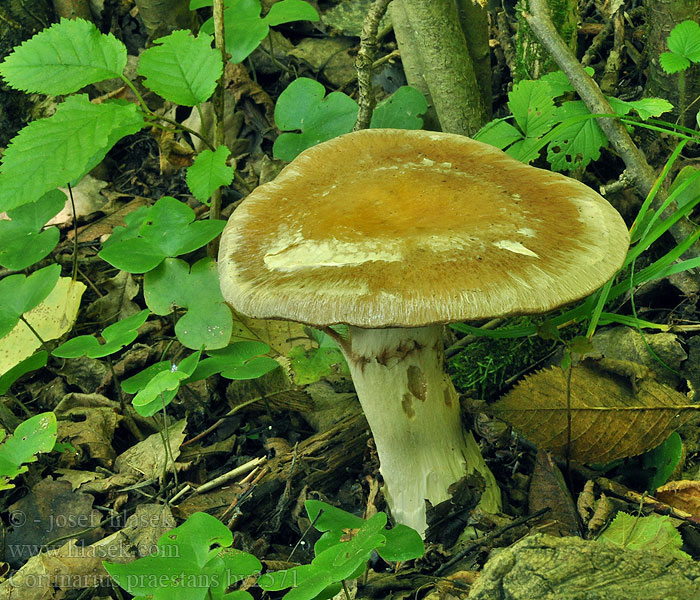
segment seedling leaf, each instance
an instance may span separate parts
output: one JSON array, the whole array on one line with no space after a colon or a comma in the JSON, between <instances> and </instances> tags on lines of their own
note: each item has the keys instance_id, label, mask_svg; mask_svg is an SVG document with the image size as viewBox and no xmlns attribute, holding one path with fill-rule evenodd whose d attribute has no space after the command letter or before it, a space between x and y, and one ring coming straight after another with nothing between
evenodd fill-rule
<instances>
[{"instance_id":1,"label":"seedling leaf","mask_svg":"<svg viewBox=\"0 0 700 600\"><path fill-rule=\"evenodd\" d=\"M161 315L169 314L176 306L189 309L187 313L179 319L175 326L175 332L180 342L188 348L197 349L203 347L208 350L227 347L231 336L233 323L231 311L225 303L219 287L216 264L209 258L202 258L191 267L182 260L169 258L155 269L147 273L144 280L144 293L147 305L155 313Z\"/></svg>"},{"instance_id":2,"label":"seedling leaf","mask_svg":"<svg viewBox=\"0 0 700 600\"><path fill-rule=\"evenodd\" d=\"M42 231L43 226L64 207L66 199L65 194L59 190L51 190L36 202L19 207L7 212L11 220L0 220L0 265L12 270L22 270L37 262L49 254L59 241L59 230L54 226Z\"/></svg>"},{"instance_id":3,"label":"seedling leaf","mask_svg":"<svg viewBox=\"0 0 700 600\"><path fill-rule=\"evenodd\" d=\"M191 192L197 200L208 205L208 200L216 189L224 185L230 185L234 177L234 169L225 163L231 151L226 147L222 145L213 152L207 148L198 154L194 162L187 170L186 182Z\"/></svg>"},{"instance_id":4,"label":"seedling leaf","mask_svg":"<svg viewBox=\"0 0 700 600\"><path fill-rule=\"evenodd\" d=\"M306 148L351 131L357 117L358 107L357 103L347 95L339 92L332 92L325 97L325 87L317 81L307 78L299 78L294 81L280 94L275 109L275 123L284 132L275 141L273 147L274 156L283 160L290 161ZM302 133L290 133L298 129Z\"/></svg>"},{"instance_id":5,"label":"seedling leaf","mask_svg":"<svg viewBox=\"0 0 700 600\"><path fill-rule=\"evenodd\" d=\"M115 353L135 340L137 336L137 330L146 320L149 314L149 310L145 309L106 328L102 333L105 343L101 345L94 336L84 335L76 337L61 345L53 351L53 355L64 358L75 358L86 355L90 358L100 358Z\"/></svg>"},{"instance_id":6,"label":"seedling leaf","mask_svg":"<svg viewBox=\"0 0 700 600\"><path fill-rule=\"evenodd\" d=\"M15 136L6 150L0 170L0 210L10 210L37 200L47 192L81 177L100 160L117 140L112 135L116 129L120 136L137 132L145 125L143 119L135 104L111 101L93 105L86 95L75 95L67 98L57 109L53 116L31 122Z\"/></svg>"},{"instance_id":7,"label":"seedling leaf","mask_svg":"<svg viewBox=\"0 0 700 600\"><path fill-rule=\"evenodd\" d=\"M29 92L51 95L70 94L90 84L107 79L120 77L127 62L127 51L125 46L111 34L104 35L90 22L79 18L72 20L62 18L60 22L44 30L14 49L0 65L0 74L11 87Z\"/></svg>"},{"instance_id":8,"label":"seedling leaf","mask_svg":"<svg viewBox=\"0 0 700 600\"><path fill-rule=\"evenodd\" d=\"M669 50L673 53L684 57L692 62L700 62L700 25L696 22L691 20L687 20L680 23L673 28L670 33L667 41Z\"/></svg>"},{"instance_id":9,"label":"seedling leaf","mask_svg":"<svg viewBox=\"0 0 700 600\"><path fill-rule=\"evenodd\" d=\"M177 30L167 36L154 40L156 45L144 51L139 60L138 74L146 78L143 84L167 100L183 106L194 106L207 100L213 93L223 68L221 54L211 47L212 38L204 34L194 37L189 30Z\"/></svg>"}]
</instances>

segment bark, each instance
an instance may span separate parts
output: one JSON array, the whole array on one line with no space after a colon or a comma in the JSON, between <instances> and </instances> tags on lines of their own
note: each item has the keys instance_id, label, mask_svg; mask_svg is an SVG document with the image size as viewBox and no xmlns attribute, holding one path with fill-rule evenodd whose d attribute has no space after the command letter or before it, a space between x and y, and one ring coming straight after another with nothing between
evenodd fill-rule
<instances>
[{"instance_id":1,"label":"bark","mask_svg":"<svg viewBox=\"0 0 700 600\"><path fill-rule=\"evenodd\" d=\"M473 66L479 91L480 91L484 108L489 120L492 115L492 77L491 54L489 42L489 35L488 12L486 4L475 0L457 0L457 6L461 27L464 33L469 53Z\"/></svg>"},{"instance_id":2,"label":"bark","mask_svg":"<svg viewBox=\"0 0 700 600\"><path fill-rule=\"evenodd\" d=\"M518 33L516 37L516 63L514 76L515 82L525 79L538 79L543 75L558 68L556 63L531 29L522 13L530 10L530 0L520 0L518 4ZM553 24L559 35L572 52L576 55L578 25L579 17L577 0L547 0Z\"/></svg>"},{"instance_id":3,"label":"bark","mask_svg":"<svg viewBox=\"0 0 700 600\"><path fill-rule=\"evenodd\" d=\"M488 119L488 113L484 106L464 33L461 28L457 8L453 0L394 0L390 6L391 15L405 70L409 84L421 90L435 110L442 131L472 136ZM428 126L435 129L435 123L428 120Z\"/></svg>"},{"instance_id":4,"label":"bark","mask_svg":"<svg viewBox=\"0 0 700 600\"><path fill-rule=\"evenodd\" d=\"M647 31L645 49L648 62L648 75L644 93L650 97L661 97L670 101L674 106L674 110L659 117L672 122L676 122L687 127L695 128L695 116L700 107L697 102L693 103L700 94L700 65L694 64L683 73L667 74L660 66L659 57L661 53L668 51L667 38L674 26L685 20L694 20L700 23L700 4L695 0L645 0Z\"/></svg>"}]
</instances>

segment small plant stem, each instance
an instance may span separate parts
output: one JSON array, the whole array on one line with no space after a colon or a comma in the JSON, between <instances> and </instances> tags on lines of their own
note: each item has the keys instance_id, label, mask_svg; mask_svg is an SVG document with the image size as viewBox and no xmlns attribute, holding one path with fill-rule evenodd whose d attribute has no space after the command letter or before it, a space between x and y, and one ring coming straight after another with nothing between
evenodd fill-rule
<instances>
[{"instance_id":1,"label":"small plant stem","mask_svg":"<svg viewBox=\"0 0 700 600\"><path fill-rule=\"evenodd\" d=\"M143 110L147 115L151 116L155 116L149 108L145 102L143 98L136 87L126 76L122 74L121 78L125 83L129 87L136 97Z\"/></svg>"},{"instance_id":2,"label":"small plant stem","mask_svg":"<svg viewBox=\"0 0 700 600\"><path fill-rule=\"evenodd\" d=\"M174 125L174 129L167 128L157 123L153 122L151 124L152 126L161 128L170 131L184 131L200 139L212 152L215 148L202 134L167 117L159 115L153 115L149 118L152 120L161 120L173 125Z\"/></svg>"},{"instance_id":3,"label":"small plant stem","mask_svg":"<svg viewBox=\"0 0 700 600\"><path fill-rule=\"evenodd\" d=\"M167 467L168 459L172 460L173 470L173 477L176 489L179 485L178 481L175 462L170 444L168 419L165 402L161 393L164 428L161 432L161 437L163 440L165 447L166 460L164 461L163 472L163 481L165 481L167 473Z\"/></svg>"},{"instance_id":4,"label":"small plant stem","mask_svg":"<svg viewBox=\"0 0 700 600\"><path fill-rule=\"evenodd\" d=\"M343 589L346 600L351 600L351 597L348 589L347 584L345 580L342 580L341 584L342 584Z\"/></svg>"},{"instance_id":5,"label":"small plant stem","mask_svg":"<svg viewBox=\"0 0 700 600\"><path fill-rule=\"evenodd\" d=\"M72 220L74 235L74 246L72 266L72 280L76 282L78 267L78 238L77 217L75 204L72 191L72 187L69 183L67 184L72 211Z\"/></svg>"},{"instance_id":6,"label":"small plant stem","mask_svg":"<svg viewBox=\"0 0 700 600\"><path fill-rule=\"evenodd\" d=\"M379 22L384 15L391 0L375 0L370 8L363 24L360 46L356 61L357 76L359 89L358 101L359 109L357 120L353 129L355 131L369 127L376 100L372 83L372 70L374 58L377 48L377 34Z\"/></svg>"},{"instance_id":7,"label":"small plant stem","mask_svg":"<svg viewBox=\"0 0 700 600\"><path fill-rule=\"evenodd\" d=\"M321 509L316 517L310 524L299 539L291 551L287 558L287 561L290 561L295 552L308 533L314 526L323 514L325 510Z\"/></svg>"},{"instance_id":8,"label":"small plant stem","mask_svg":"<svg viewBox=\"0 0 700 600\"><path fill-rule=\"evenodd\" d=\"M216 48L220 51L223 65L222 73L217 83L213 98L214 118L214 145L217 149L224 144L224 107L225 103L224 92L224 82L226 67L228 60L225 45L224 18L224 5L223 0L213 0L213 12L215 43ZM220 219L222 194L221 187L217 187L212 194L209 215L209 219ZM219 235L207 244L207 252L209 256L214 258L218 255Z\"/></svg>"},{"instance_id":9,"label":"small plant stem","mask_svg":"<svg viewBox=\"0 0 700 600\"><path fill-rule=\"evenodd\" d=\"M35 336L39 340L42 347L49 355L51 352L48 346L35 329L26 319L24 315L20 315L20 319L29 329Z\"/></svg>"}]
</instances>

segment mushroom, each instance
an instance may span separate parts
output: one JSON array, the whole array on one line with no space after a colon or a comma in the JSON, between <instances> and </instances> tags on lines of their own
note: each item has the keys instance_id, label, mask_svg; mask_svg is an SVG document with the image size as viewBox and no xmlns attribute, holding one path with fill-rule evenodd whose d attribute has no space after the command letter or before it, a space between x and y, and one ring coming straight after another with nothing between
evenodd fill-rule
<instances>
[{"instance_id":1,"label":"mushroom","mask_svg":"<svg viewBox=\"0 0 700 600\"><path fill-rule=\"evenodd\" d=\"M425 533L427 500L433 505L450 498L449 487L469 473L478 471L486 483L480 506L493 513L501 508L500 491L471 433L463 427L458 396L443 368L443 325L451 322L547 312L588 295L605 283L622 265L629 242L628 230L615 208L584 184L559 174L524 165L491 146L458 135L424 131L369 129L346 134L304 151L272 181L257 188L236 208L222 234L219 258L220 281L224 298L236 310L251 317L292 320L323 328L336 324L348 324L348 336L340 341L360 401L375 440L387 503L395 520Z\"/></svg>"}]
</instances>

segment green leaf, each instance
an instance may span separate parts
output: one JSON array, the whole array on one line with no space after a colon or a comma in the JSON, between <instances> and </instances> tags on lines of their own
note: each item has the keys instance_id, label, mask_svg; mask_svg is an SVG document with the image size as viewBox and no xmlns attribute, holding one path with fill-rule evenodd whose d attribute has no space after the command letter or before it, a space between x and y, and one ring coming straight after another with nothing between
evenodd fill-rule
<instances>
[{"instance_id":1,"label":"green leaf","mask_svg":"<svg viewBox=\"0 0 700 600\"><path fill-rule=\"evenodd\" d=\"M651 117L655 117L672 110L673 106L669 101L661 98L644 98L634 101L625 101L612 97L607 97L615 113L621 116L625 115L631 110L635 110L643 121Z\"/></svg>"},{"instance_id":2,"label":"green leaf","mask_svg":"<svg viewBox=\"0 0 700 600\"><path fill-rule=\"evenodd\" d=\"M159 372L171 369L172 363L166 360L164 361L160 361L150 366L136 374L122 381L121 386L123 391L130 394L135 394L146 386L151 379Z\"/></svg>"},{"instance_id":3,"label":"green leaf","mask_svg":"<svg viewBox=\"0 0 700 600\"><path fill-rule=\"evenodd\" d=\"M230 185L234 177L234 168L226 164L230 151L227 147L222 145L213 152L207 148L199 153L194 162L187 170L186 182L191 192L197 200L208 205L208 200L216 189L225 185Z\"/></svg>"},{"instance_id":4,"label":"green leaf","mask_svg":"<svg viewBox=\"0 0 700 600\"><path fill-rule=\"evenodd\" d=\"M512 125L504 120L495 120L488 123L477 132L473 139L493 146L502 150L514 143L523 139L522 133Z\"/></svg>"},{"instance_id":5,"label":"green leaf","mask_svg":"<svg viewBox=\"0 0 700 600\"><path fill-rule=\"evenodd\" d=\"M119 101L108 101L101 104L92 104L86 95L75 95L67 98L51 117L34 121L26 126L13 139L5 152L0 170L0 210L10 210L37 200L47 192L83 176L90 165L94 163L97 157L103 157L115 141L110 136L113 130L119 130L121 135L138 132L144 125L143 118L136 105Z\"/></svg>"},{"instance_id":6,"label":"green leaf","mask_svg":"<svg viewBox=\"0 0 700 600\"><path fill-rule=\"evenodd\" d=\"M257 378L279 367L277 361L264 355L270 351L270 347L263 342L251 341L241 341L232 343L224 349L207 351L209 358L202 360L188 381L197 381L220 373L224 378L237 380Z\"/></svg>"},{"instance_id":7,"label":"green leaf","mask_svg":"<svg viewBox=\"0 0 700 600\"><path fill-rule=\"evenodd\" d=\"M155 269L147 273L144 279L144 295L148 306L155 314L168 315L177 307L188 309L186 314L176 322L175 331L179 341L188 348L197 349L203 347L208 350L227 347L232 333L232 315L221 294L216 264L209 258L204 258L195 263L190 270L189 265L182 260L169 258Z\"/></svg>"},{"instance_id":8,"label":"green leaf","mask_svg":"<svg viewBox=\"0 0 700 600\"><path fill-rule=\"evenodd\" d=\"M231 54L231 62L240 63L254 51L260 43L268 34L270 26L297 20L307 20L318 21L319 17L314 8L307 3L300 0L283 0L273 5L265 18L260 17L261 5L259 0L227 0L225 4L224 17L226 51ZM209 34L213 34L213 22L211 18L203 23L201 30ZM200 7L213 5L211 0L198 0L190 4Z\"/></svg>"},{"instance_id":9,"label":"green leaf","mask_svg":"<svg viewBox=\"0 0 700 600\"><path fill-rule=\"evenodd\" d=\"M47 364L48 354L45 350L41 350L16 365L0 376L0 395L5 395L10 388L21 376L45 366Z\"/></svg>"},{"instance_id":10,"label":"green leaf","mask_svg":"<svg viewBox=\"0 0 700 600\"><path fill-rule=\"evenodd\" d=\"M659 57L659 61L661 66L668 74L672 74L686 70L690 65L690 61L684 56L670 52L664 52Z\"/></svg>"},{"instance_id":11,"label":"green leaf","mask_svg":"<svg viewBox=\"0 0 700 600\"><path fill-rule=\"evenodd\" d=\"M55 356L65 358L75 358L86 355L90 358L100 358L115 353L135 340L137 336L137 329L148 319L149 311L145 309L106 328L102 333L105 343L101 345L93 335L83 335L72 339L56 348L52 353Z\"/></svg>"},{"instance_id":12,"label":"green leaf","mask_svg":"<svg viewBox=\"0 0 700 600\"><path fill-rule=\"evenodd\" d=\"M64 207L66 200L65 194L59 190L51 190L35 202L7 211L7 216L12 220L0 220L0 265L12 270L22 270L37 262L49 254L55 247L59 239L59 230L54 226L42 231L43 226Z\"/></svg>"},{"instance_id":13,"label":"green leaf","mask_svg":"<svg viewBox=\"0 0 700 600\"><path fill-rule=\"evenodd\" d=\"M27 470L22 464L32 462L36 460L35 454L42 452L50 452L54 447L57 435L56 416L51 412L46 412L34 416L22 422L15 430L13 435L8 437L0 447L0 476L12 478ZM3 483L0 489L6 489L14 486Z\"/></svg>"},{"instance_id":14,"label":"green leaf","mask_svg":"<svg viewBox=\"0 0 700 600\"><path fill-rule=\"evenodd\" d=\"M269 26L274 26L289 22L306 20L315 22L319 20L319 16L315 8L308 3L302 0L283 0L272 5L268 13L262 20Z\"/></svg>"},{"instance_id":15,"label":"green leaf","mask_svg":"<svg viewBox=\"0 0 700 600\"><path fill-rule=\"evenodd\" d=\"M673 28L670 33L667 41L669 50L674 53L683 56L693 62L700 62L700 25L696 22L691 20L687 20L680 23Z\"/></svg>"},{"instance_id":16,"label":"green leaf","mask_svg":"<svg viewBox=\"0 0 700 600\"><path fill-rule=\"evenodd\" d=\"M10 275L0 280L0 337L6 336L17 324L21 315L39 305L50 293L57 284L60 274L60 265L53 264L36 271L28 276L20 274Z\"/></svg>"},{"instance_id":17,"label":"green leaf","mask_svg":"<svg viewBox=\"0 0 700 600\"><path fill-rule=\"evenodd\" d=\"M693 181L684 189L679 192L675 200L678 208L682 208L687 204L694 201L700 197L700 178L695 177ZM669 189L669 194L673 192L678 188L686 181L700 172L700 168L693 165L686 165L677 174Z\"/></svg>"},{"instance_id":18,"label":"green leaf","mask_svg":"<svg viewBox=\"0 0 700 600\"><path fill-rule=\"evenodd\" d=\"M205 513L198 512L191 515L183 524L167 533L158 540L158 551L154 554L126 564L103 562L105 569L118 584L132 594L152 595L153 600L188 600L221 599L240 600L252 597L244 592L224 593L230 582L227 571L233 569L236 580L249 576L260 570L260 563L252 556L242 552L221 556L224 548L230 547L233 539L231 532L215 518Z\"/></svg>"},{"instance_id":19,"label":"green leaf","mask_svg":"<svg viewBox=\"0 0 700 600\"><path fill-rule=\"evenodd\" d=\"M688 554L680 550L683 540L671 521L670 517L654 514L644 517L637 517L620 511L609 526L603 532L599 537L598 541L610 543L622 548L633 550L649 550L663 553L669 556L691 558Z\"/></svg>"},{"instance_id":20,"label":"green leaf","mask_svg":"<svg viewBox=\"0 0 700 600\"><path fill-rule=\"evenodd\" d=\"M372 114L371 127L376 128L419 129L423 127L423 119L417 116L426 112L427 108L427 102L424 96L415 88L408 86L401 86L393 94L379 103Z\"/></svg>"},{"instance_id":21,"label":"green leaf","mask_svg":"<svg viewBox=\"0 0 700 600\"><path fill-rule=\"evenodd\" d=\"M651 475L647 484L647 488L650 493L654 494L657 488L663 485L667 481L674 471L683 455L683 444L680 436L675 430L667 439L658 446L644 454L642 460L644 469L651 471Z\"/></svg>"},{"instance_id":22,"label":"green leaf","mask_svg":"<svg viewBox=\"0 0 700 600\"><path fill-rule=\"evenodd\" d=\"M81 19L70 20L63 17L60 22L44 30L25 42L8 55L0 66L0 74L11 87L29 92L51 95L70 94L90 84L107 79L120 77L127 62L127 51L125 46L111 34L103 35L91 22Z\"/></svg>"},{"instance_id":23,"label":"green leaf","mask_svg":"<svg viewBox=\"0 0 700 600\"><path fill-rule=\"evenodd\" d=\"M523 80L513 88L509 95L508 105L518 125L527 138L538 138L548 132L554 123L556 108L554 104L549 85L544 81Z\"/></svg>"},{"instance_id":24,"label":"green leaf","mask_svg":"<svg viewBox=\"0 0 700 600\"><path fill-rule=\"evenodd\" d=\"M308 349L301 344L292 348L289 352L289 357L291 361L291 367L294 373L294 380L297 385L304 385L318 381L323 377L331 374L334 365L340 365L342 373L349 374L347 365L341 351L336 347L324 347Z\"/></svg>"},{"instance_id":25,"label":"green leaf","mask_svg":"<svg viewBox=\"0 0 700 600\"><path fill-rule=\"evenodd\" d=\"M275 121L280 130L288 132L300 129L301 133L282 133L275 141L273 147L274 157L291 162L301 151L314 145L351 131L356 120L358 109L357 103L347 95L335 91L325 97L325 87L316 81L308 78L299 78L294 81L280 94L275 109Z\"/></svg>"},{"instance_id":26,"label":"green leaf","mask_svg":"<svg viewBox=\"0 0 700 600\"><path fill-rule=\"evenodd\" d=\"M417 531L403 524L397 524L391 529L383 532L386 538L386 544L384 548L378 549L378 552L383 559L390 562L400 562L418 558L424 555L425 549L423 540Z\"/></svg>"},{"instance_id":27,"label":"green leaf","mask_svg":"<svg viewBox=\"0 0 700 600\"><path fill-rule=\"evenodd\" d=\"M607 139L595 119L587 119L572 124L562 130L558 136L547 146L547 159L555 170L562 171L585 167L592 160L597 160L600 156L600 148L607 146ZM586 115L590 113L582 101L572 101L563 103L557 110L557 118L561 121L580 115Z\"/></svg>"},{"instance_id":28,"label":"green leaf","mask_svg":"<svg viewBox=\"0 0 700 600\"><path fill-rule=\"evenodd\" d=\"M323 532L331 530L340 531L344 529L358 529L364 524L365 520L348 512L321 501L313 500L307 500L304 504L305 508L310 519L316 529Z\"/></svg>"},{"instance_id":29,"label":"green leaf","mask_svg":"<svg viewBox=\"0 0 700 600\"><path fill-rule=\"evenodd\" d=\"M194 37L189 30L177 30L167 36L154 40L156 45L144 51L139 58L138 74L146 78L143 84L164 98L179 105L194 106L207 100L213 93L218 80L222 73L223 66L220 52L211 47L212 38L204 34Z\"/></svg>"},{"instance_id":30,"label":"green leaf","mask_svg":"<svg viewBox=\"0 0 700 600\"><path fill-rule=\"evenodd\" d=\"M201 355L201 350L184 359L177 365L171 365L169 369L157 372L153 377L136 395L132 401L134 408L141 416L148 417L152 416L167 406L175 396L180 385L184 380L191 376L195 369Z\"/></svg>"},{"instance_id":31,"label":"green leaf","mask_svg":"<svg viewBox=\"0 0 700 600\"><path fill-rule=\"evenodd\" d=\"M167 257L172 257L191 252L205 245L222 231L225 224L224 220L210 220L194 221L195 213L190 207L172 197L164 196L149 209L133 217L125 228L115 228L116 241L107 240L98 256L117 268L132 273L143 273L154 269Z\"/></svg>"}]
</instances>

